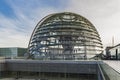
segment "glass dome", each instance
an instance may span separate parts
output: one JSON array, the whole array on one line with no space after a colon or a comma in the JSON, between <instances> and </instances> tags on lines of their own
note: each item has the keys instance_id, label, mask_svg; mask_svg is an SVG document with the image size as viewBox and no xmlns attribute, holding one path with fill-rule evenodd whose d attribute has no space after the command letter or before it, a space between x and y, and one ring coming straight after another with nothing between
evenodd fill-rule
<instances>
[{"instance_id":1,"label":"glass dome","mask_svg":"<svg viewBox=\"0 0 120 80\"><path fill-rule=\"evenodd\" d=\"M61 13L51 14L45 17L39 22L38 23L35 28L31 36L31 38L29 42L28 48L29 58L35 59L46 60L73 60L88 59L93 57L102 52L102 45L100 37L96 29L92 23L85 18L77 14L69 12L65 12Z\"/></svg>"}]
</instances>

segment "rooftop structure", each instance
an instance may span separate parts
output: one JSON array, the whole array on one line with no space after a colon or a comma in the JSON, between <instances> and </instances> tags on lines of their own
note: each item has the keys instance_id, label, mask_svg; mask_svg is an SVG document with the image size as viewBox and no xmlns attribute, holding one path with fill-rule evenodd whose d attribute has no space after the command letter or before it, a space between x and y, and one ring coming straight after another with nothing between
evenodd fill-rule
<instances>
[{"instance_id":1,"label":"rooftop structure","mask_svg":"<svg viewBox=\"0 0 120 80\"><path fill-rule=\"evenodd\" d=\"M29 42L28 48L29 58L37 59L41 59L41 60L45 59L50 60L71 60L88 59L93 57L97 54L100 54L102 51L102 45L100 37L96 29L92 23L88 20L82 16L74 13L66 12L62 12L64 13L59 13L51 14L45 17L39 22L38 23L35 28L31 36L31 38Z\"/></svg>"},{"instance_id":2,"label":"rooftop structure","mask_svg":"<svg viewBox=\"0 0 120 80\"><path fill-rule=\"evenodd\" d=\"M106 49L106 53L107 59L113 59L120 60L120 44L110 47L107 47Z\"/></svg>"},{"instance_id":3,"label":"rooftop structure","mask_svg":"<svg viewBox=\"0 0 120 80\"><path fill-rule=\"evenodd\" d=\"M24 55L27 51L27 48L13 47L3 47L5 48L0 48L0 58L13 58L24 57Z\"/></svg>"},{"instance_id":4,"label":"rooftop structure","mask_svg":"<svg viewBox=\"0 0 120 80\"><path fill-rule=\"evenodd\" d=\"M6 59L4 60L0 60L0 80L120 80L120 71L119 64L120 66L120 61L104 61L82 60L84 61L80 60L65 60L67 61L59 60L34 60L12 59Z\"/></svg>"}]
</instances>

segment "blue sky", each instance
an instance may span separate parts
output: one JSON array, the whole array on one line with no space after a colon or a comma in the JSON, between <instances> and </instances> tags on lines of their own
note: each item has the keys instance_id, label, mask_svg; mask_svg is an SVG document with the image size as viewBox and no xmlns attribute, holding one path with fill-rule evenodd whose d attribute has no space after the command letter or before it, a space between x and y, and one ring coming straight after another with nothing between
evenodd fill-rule
<instances>
[{"instance_id":1,"label":"blue sky","mask_svg":"<svg viewBox=\"0 0 120 80\"><path fill-rule=\"evenodd\" d=\"M119 33L120 23L120 0L108 0L110 1L104 0L0 0L0 38L1 36L0 43L0 47L27 47L31 34L34 28L38 22L39 21L44 17L49 14L68 11L76 13L81 15L85 17L93 23L97 29L101 37L102 41L105 47L106 46L111 45L112 40L112 36L114 36L115 40L114 39L115 43L116 44L120 43L120 36L119 38L120 32Z\"/></svg>"},{"instance_id":2,"label":"blue sky","mask_svg":"<svg viewBox=\"0 0 120 80\"><path fill-rule=\"evenodd\" d=\"M5 15L5 16L10 17L14 15L14 12L13 12L11 7L7 4L5 0L0 0L0 12Z\"/></svg>"},{"instance_id":3,"label":"blue sky","mask_svg":"<svg viewBox=\"0 0 120 80\"><path fill-rule=\"evenodd\" d=\"M0 35L1 33L0 37L1 37L0 43L0 47L10 47L8 46L15 47L27 47L30 36L35 26L40 19L49 14L52 13L60 11L66 7L65 1L59 0L48 0L50 1L44 0L0 0ZM3 35L4 33L4 37Z\"/></svg>"}]
</instances>

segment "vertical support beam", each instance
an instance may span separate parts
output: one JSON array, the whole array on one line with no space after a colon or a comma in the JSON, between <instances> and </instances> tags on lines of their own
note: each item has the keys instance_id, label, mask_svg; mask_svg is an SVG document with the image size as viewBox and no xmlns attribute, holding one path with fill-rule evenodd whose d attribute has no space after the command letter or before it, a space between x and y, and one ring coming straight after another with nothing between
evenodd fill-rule
<instances>
[{"instance_id":1,"label":"vertical support beam","mask_svg":"<svg viewBox=\"0 0 120 80\"><path fill-rule=\"evenodd\" d=\"M86 43L85 45L85 51L84 60L88 59L87 58L87 49L86 51L87 47L86 49Z\"/></svg>"},{"instance_id":2,"label":"vertical support beam","mask_svg":"<svg viewBox=\"0 0 120 80\"><path fill-rule=\"evenodd\" d=\"M118 60L118 49L116 49L116 60Z\"/></svg>"},{"instance_id":3,"label":"vertical support beam","mask_svg":"<svg viewBox=\"0 0 120 80\"><path fill-rule=\"evenodd\" d=\"M0 70L0 79L2 76L2 72Z\"/></svg>"}]
</instances>

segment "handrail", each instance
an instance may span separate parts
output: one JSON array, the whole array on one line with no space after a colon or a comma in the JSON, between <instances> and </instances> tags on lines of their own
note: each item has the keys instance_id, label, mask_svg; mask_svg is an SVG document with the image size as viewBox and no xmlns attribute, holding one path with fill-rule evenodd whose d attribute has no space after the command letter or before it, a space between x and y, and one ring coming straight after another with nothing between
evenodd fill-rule
<instances>
[{"instance_id":1,"label":"handrail","mask_svg":"<svg viewBox=\"0 0 120 80\"><path fill-rule=\"evenodd\" d=\"M99 63L97 63L99 70L103 80L106 80L102 70Z\"/></svg>"}]
</instances>

